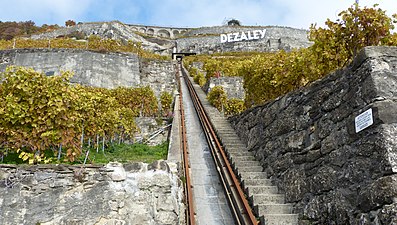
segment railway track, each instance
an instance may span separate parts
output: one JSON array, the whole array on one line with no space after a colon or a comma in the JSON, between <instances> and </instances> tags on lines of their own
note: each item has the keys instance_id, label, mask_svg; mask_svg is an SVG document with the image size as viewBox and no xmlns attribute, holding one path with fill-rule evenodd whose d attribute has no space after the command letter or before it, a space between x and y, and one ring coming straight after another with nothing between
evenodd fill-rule
<instances>
[{"instance_id":1,"label":"railway track","mask_svg":"<svg viewBox=\"0 0 397 225\"><path fill-rule=\"evenodd\" d=\"M227 199L236 224L247 225L257 225L259 223L249 203L246 198L246 195L240 184L239 179L236 175L230 162L227 154L216 134L197 94L190 80L184 70L181 70L185 82L188 88L194 107L196 111L206 139L220 178L222 186L226 192ZM187 211L186 215L188 224L192 225L196 224L195 215L192 185L190 179L187 142L185 121L182 100L183 98L181 89L180 91L181 95L179 105L180 103L181 123L181 142L183 153L184 170L186 179L185 188L187 207Z\"/></svg>"}]
</instances>

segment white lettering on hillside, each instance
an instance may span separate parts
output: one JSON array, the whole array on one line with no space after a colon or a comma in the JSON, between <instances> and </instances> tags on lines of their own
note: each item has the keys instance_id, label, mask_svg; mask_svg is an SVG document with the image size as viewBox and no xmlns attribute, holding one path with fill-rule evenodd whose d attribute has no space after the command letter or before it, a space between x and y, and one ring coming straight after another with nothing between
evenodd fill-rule
<instances>
[{"instance_id":1,"label":"white lettering on hillside","mask_svg":"<svg viewBox=\"0 0 397 225\"><path fill-rule=\"evenodd\" d=\"M264 38L266 33L266 29L262 29L264 30L258 30L248 31L247 33L243 32L237 32L233 33L223 34L220 35L221 43L230 42L235 42L251 40L255 40L262 39Z\"/></svg>"}]
</instances>

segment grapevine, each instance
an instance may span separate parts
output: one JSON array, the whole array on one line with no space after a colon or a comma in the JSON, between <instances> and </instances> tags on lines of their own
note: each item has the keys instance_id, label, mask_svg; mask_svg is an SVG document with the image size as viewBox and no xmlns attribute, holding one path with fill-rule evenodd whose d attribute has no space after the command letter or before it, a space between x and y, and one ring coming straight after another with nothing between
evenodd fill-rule
<instances>
[{"instance_id":1,"label":"grapevine","mask_svg":"<svg viewBox=\"0 0 397 225\"><path fill-rule=\"evenodd\" d=\"M169 59L165 56L161 56L157 54L147 51L143 49L141 43L137 42L129 41L127 43L117 40L104 38L100 38L99 36L92 35L86 40L76 40L69 38L60 38L45 40L37 40L22 38L17 38L10 40L0 40L0 50L12 49L19 48L61 48L80 49L84 49L96 51L101 52L127 52L134 53L138 55L143 58L158 59Z\"/></svg>"},{"instance_id":2,"label":"grapevine","mask_svg":"<svg viewBox=\"0 0 397 225\"><path fill-rule=\"evenodd\" d=\"M121 87L111 90L103 88L90 87L69 84L69 80L74 75L70 72L61 72L60 76L49 76L33 70L21 67L8 67L5 72L1 74L2 83L0 83L0 122L0 155L16 151L23 160L32 163L48 162L63 155L69 161L73 162L82 155L83 146L88 143L94 147L105 146L105 140L132 140L138 129L135 123L135 118L140 115L145 116L155 116L158 110L157 100L153 91L148 87L129 88ZM44 156L44 152L53 149L53 157Z\"/></svg>"}]
</instances>

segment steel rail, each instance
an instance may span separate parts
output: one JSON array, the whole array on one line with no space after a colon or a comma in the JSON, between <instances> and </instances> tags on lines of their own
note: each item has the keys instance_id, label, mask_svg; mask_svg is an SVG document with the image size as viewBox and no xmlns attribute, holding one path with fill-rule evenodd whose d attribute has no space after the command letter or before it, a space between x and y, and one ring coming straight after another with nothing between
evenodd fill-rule
<instances>
[{"instance_id":1,"label":"steel rail","mask_svg":"<svg viewBox=\"0 0 397 225\"><path fill-rule=\"evenodd\" d=\"M251 207L250 206L240 185L240 183L235 174L224 150L217 136L205 110L196 92L192 83L183 69L181 71L188 88L190 95L201 123L206 137L219 174L222 182L227 193L227 197L229 201L231 209L237 224L248 225L256 225L260 223L256 218Z\"/></svg>"},{"instance_id":2,"label":"steel rail","mask_svg":"<svg viewBox=\"0 0 397 225\"><path fill-rule=\"evenodd\" d=\"M191 183L190 174L190 169L189 171L190 166L188 157L187 138L186 133L185 118L184 114L185 116L183 105L183 99L182 90L180 82L180 71L178 68L177 72L179 87L180 96L179 101L180 124L181 130L180 128L181 145L183 152L183 164L185 177L186 181L185 184L185 201L187 209L186 212L186 217L187 225L195 225L195 217L193 197L193 188Z\"/></svg>"}]
</instances>

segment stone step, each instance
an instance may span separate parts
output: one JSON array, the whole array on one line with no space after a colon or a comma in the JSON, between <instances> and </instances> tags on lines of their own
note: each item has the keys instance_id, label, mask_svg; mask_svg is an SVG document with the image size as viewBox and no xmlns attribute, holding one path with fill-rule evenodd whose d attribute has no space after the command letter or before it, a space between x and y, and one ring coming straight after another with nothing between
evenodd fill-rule
<instances>
[{"instance_id":1,"label":"stone step","mask_svg":"<svg viewBox=\"0 0 397 225\"><path fill-rule=\"evenodd\" d=\"M234 131L230 124L225 122L217 122L213 123L214 126L216 131L218 131L216 132L220 134L227 133L232 133L232 131Z\"/></svg>"},{"instance_id":2,"label":"stone step","mask_svg":"<svg viewBox=\"0 0 397 225\"><path fill-rule=\"evenodd\" d=\"M231 124L219 124L219 122L216 126L216 131L220 133L233 131L233 128L229 125Z\"/></svg>"},{"instance_id":3,"label":"stone step","mask_svg":"<svg viewBox=\"0 0 397 225\"><path fill-rule=\"evenodd\" d=\"M230 124L222 123L217 123L216 130L220 133L218 134L229 135L236 135L237 137L237 134L233 128L232 128Z\"/></svg>"},{"instance_id":4,"label":"stone step","mask_svg":"<svg viewBox=\"0 0 397 225\"><path fill-rule=\"evenodd\" d=\"M233 130L221 130L223 131L218 134L227 135L234 135L238 136L236 132Z\"/></svg>"},{"instance_id":5,"label":"stone step","mask_svg":"<svg viewBox=\"0 0 397 225\"><path fill-rule=\"evenodd\" d=\"M236 134L235 136L229 135L219 134L218 136L222 143L225 143L225 145L229 145L230 147L230 145L241 144L241 146L243 146L241 141L237 136ZM230 144L230 142L232 143L234 144Z\"/></svg>"},{"instance_id":6,"label":"stone step","mask_svg":"<svg viewBox=\"0 0 397 225\"><path fill-rule=\"evenodd\" d=\"M248 152L246 147L245 146L241 144L242 145L228 145L230 144L224 146L224 147L227 151L231 152L242 151Z\"/></svg>"},{"instance_id":7,"label":"stone step","mask_svg":"<svg viewBox=\"0 0 397 225\"><path fill-rule=\"evenodd\" d=\"M213 124L216 130L223 129L221 130L234 131L229 122L225 121L226 120L220 121L213 121L212 119L213 123Z\"/></svg>"},{"instance_id":8,"label":"stone step","mask_svg":"<svg viewBox=\"0 0 397 225\"><path fill-rule=\"evenodd\" d=\"M298 225L298 214L269 214L262 217L260 218L261 224L270 225Z\"/></svg>"},{"instance_id":9,"label":"stone step","mask_svg":"<svg viewBox=\"0 0 397 225\"><path fill-rule=\"evenodd\" d=\"M277 186L251 186L247 185L245 188L247 195L250 196L257 194L276 194L278 193L278 189Z\"/></svg>"},{"instance_id":10,"label":"stone step","mask_svg":"<svg viewBox=\"0 0 397 225\"><path fill-rule=\"evenodd\" d=\"M219 109L218 111L215 107L210 107L206 110L209 110L217 113L219 115L215 115L210 118L215 119L220 119L226 121L227 121L225 115L224 117L221 113L220 115ZM207 104L211 106L211 104L209 103Z\"/></svg>"},{"instance_id":11,"label":"stone step","mask_svg":"<svg viewBox=\"0 0 397 225\"><path fill-rule=\"evenodd\" d=\"M285 202L285 195L283 194L253 194L253 195L248 198L248 199L251 204L251 205L264 204L284 204Z\"/></svg>"},{"instance_id":12,"label":"stone step","mask_svg":"<svg viewBox=\"0 0 397 225\"><path fill-rule=\"evenodd\" d=\"M219 129L219 125L215 130L216 130L216 133L220 136L226 136L230 135L230 137L234 137L240 140L239 136L236 134L232 128L226 129Z\"/></svg>"},{"instance_id":13,"label":"stone step","mask_svg":"<svg viewBox=\"0 0 397 225\"><path fill-rule=\"evenodd\" d=\"M231 157L232 162L236 163L235 162L251 161L255 161L255 157L251 156L233 156L235 157Z\"/></svg>"},{"instance_id":14,"label":"stone step","mask_svg":"<svg viewBox=\"0 0 397 225\"><path fill-rule=\"evenodd\" d=\"M227 135L221 134L219 135L218 135L221 141L225 146L229 146L230 147L235 146L241 148L241 147L245 147L245 146L237 136ZM226 141L233 140L231 145L229 142ZM240 142L237 142L238 141Z\"/></svg>"},{"instance_id":15,"label":"stone step","mask_svg":"<svg viewBox=\"0 0 397 225\"><path fill-rule=\"evenodd\" d=\"M228 150L233 152L234 151L242 151L240 150L248 151L247 147L244 147L246 146L240 143L234 142L230 142L227 140L223 140L222 144L223 143L226 143L223 146L228 149Z\"/></svg>"},{"instance_id":16,"label":"stone step","mask_svg":"<svg viewBox=\"0 0 397 225\"><path fill-rule=\"evenodd\" d=\"M234 143L237 143L237 141L241 143L242 143L238 136L234 134L235 135L231 134L219 134L218 136L223 143L229 144L229 140L230 141Z\"/></svg>"},{"instance_id":17,"label":"stone step","mask_svg":"<svg viewBox=\"0 0 397 225\"><path fill-rule=\"evenodd\" d=\"M226 142L224 145L224 147L231 151L243 150L248 151L244 144L242 143L238 143L230 144Z\"/></svg>"},{"instance_id":18,"label":"stone step","mask_svg":"<svg viewBox=\"0 0 397 225\"><path fill-rule=\"evenodd\" d=\"M252 152L249 152L242 150L238 151L232 151L234 152L227 151L227 153L230 158L238 156L250 156L254 157L254 156Z\"/></svg>"},{"instance_id":19,"label":"stone step","mask_svg":"<svg viewBox=\"0 0 397 225\"><path fill-rule=\"evenodd\" d=\"M207 107L211 105L209 105L208 104L205 110L207 112L207 116L209 114L210 117L212 122L215 122L219 120L224 120L225 118L221 115L217 109L211 107Z\"/></svg>"},{"instance_id":20,"label":"stone step","mask_svg":"<svg viewBox=\"0 0 397 225\"><path fill-rule=\"evenodd\" d=\"M226 128L230 131L235 131L232 128L230 123L226 120L222 119L217 119L219 120L211 120L215 122L212 123L216 124L216 127L221 129L225 129Z\"/></svg>"},{"instance_id":21,"label":"stone step","mask_svg":"<svg viewBox=\"0 0 397 225\"><path fill-rule=\"evenodd\" d=\"M263 167L261 166L253 165L255 166L238 167L237 170L238 173L243 172L261 172L263 171Z\"/></svg>"},{"instance_id":22,"label":"stone step","mask_svg":"<svg viewBox=\"0 0 397 225\"><path fill-rule=\"evenodd\" d=\"M239 172L239 176L243 182L244 180L261 179L267 179L267 177L266 172L261 172L263 171L257 172L245 172L241 171ZM238 167L237 170L239 170Z\"/></svg>"},{"instance_id":23,"label":"stone step","mask_svg":"<svg viewBox=\"0 0 397 225\"><path fill-rule=\"evenodd\" d=\"M277 214L292 214L292 210L293 210L292 204L260 204L254 206L254 210L258 215Z\"/></svg>"},{"instance_id":24,"label":"stone step","mask_svg":"<svg viewBox=\"0 0 397 225\"><path fill-rule=\"evenodd\" d=\"M247 179L242 182L243 187L244 186L257 186L261 185L266 186L272 186L272 183L270 179Z\"/></svg>"},{"instance_id":25,"label":"stone step","mask_svg":"<svg viewBox=\"0 0 397 225\"><path fill-rule=\"evenodd\" d=\"M237 161L233 163L233 167L237 170L240 167L251 166L255 166L259 165L260 167L260 162L255 160L250 160L252 161Z\"/></svg>"},{"instance_id":26,"label":"stone step","mask_svg":"<svg viewBox=\"0 0 397 225\"><path fill-rule=\"evenodd\" d=\"M234 148L235 149L241 149L243 148L248 149L245 146L240 140L227 138L223 138L222 140L221 138L221 144L222 142L225 147L228 147L232 149Z\"/></svg>"}]
</instances>

